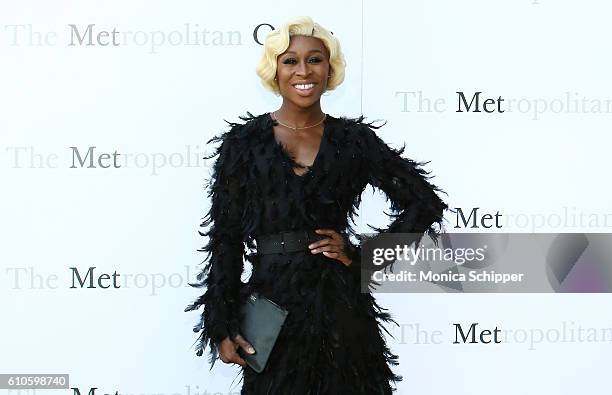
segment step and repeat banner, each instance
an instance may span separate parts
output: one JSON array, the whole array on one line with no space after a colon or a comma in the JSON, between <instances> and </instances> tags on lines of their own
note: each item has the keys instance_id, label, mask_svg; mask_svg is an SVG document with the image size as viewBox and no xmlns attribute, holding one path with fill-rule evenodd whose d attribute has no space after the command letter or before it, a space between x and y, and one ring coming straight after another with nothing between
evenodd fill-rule
<instances>
[{"instance_id":1,"label":"step and repeat banner","mask_svg":"<svg viewBox=\"0 0 612 395\"><path fill-rule=\"evenodd\" d=\"M239 365L217 362L211 371L207 356L195 356L193 326L201 313L183 311L201 292L189 286L201 268L205 239L197 232L210 203L204 187L214 162L207 141L247 113L258 114L279 109L282 100L263 88L255 72L266 34L295 16L308 15L339 38L347 64L344 83L321 97L321 107L327 114L387 121L376 133L393 148L407 147L403 155L426 164L450 209L445 214L445 235L437 247L423 244L420 251L402 249L397 240L381 240L363 252L374 263L397 261L393 273L380 271L373 294L399 324L387 326L386 341L399 358L397 394L611 394L608 371L612 363L612 268L609 248L612 214L610 171L612 105L611 6L606 2L561 0L380 2L370 0L330 2L82 1L1 1L0 8L0 387L9 395L74 394L175 395L239 394L242 386ZM390 223L390 208L384 194L368 186L363 194L355 229L364 233ZM252 268L245 263L245 279Z\"/></svg>"}]
</instances>

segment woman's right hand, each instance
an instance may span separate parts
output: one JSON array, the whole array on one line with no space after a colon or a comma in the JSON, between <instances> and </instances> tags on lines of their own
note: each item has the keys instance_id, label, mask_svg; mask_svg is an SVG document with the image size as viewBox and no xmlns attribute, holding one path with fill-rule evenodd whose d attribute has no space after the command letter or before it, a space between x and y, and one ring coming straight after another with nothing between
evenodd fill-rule
<instances>
[{"instance_id":1,"label":"woman's right hand","mask_svg":"<svg viewBox=\"0 0 612 395\"><path fill-rule=\"evenodd\" d=\"M253 354L255 351L251 344L246 341L239 333L234 339L234 341L231 340L229 336L222 340L219 346L219 351L220 359L225 363L235 363L245 367L247 362L242 358L240 356L237 351L240 346L246 353Z\"/></svg>"}]
</instances>

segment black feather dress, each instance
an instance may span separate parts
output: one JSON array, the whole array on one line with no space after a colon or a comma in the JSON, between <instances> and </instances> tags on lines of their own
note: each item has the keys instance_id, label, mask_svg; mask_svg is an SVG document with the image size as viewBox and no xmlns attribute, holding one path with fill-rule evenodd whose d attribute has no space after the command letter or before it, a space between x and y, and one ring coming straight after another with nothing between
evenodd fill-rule
<instances>
[{"instance_id":1,"label":"black feather dress","mask_svg":"<svg viewBox=\"0 0 612 395\"><path fill-rule=\"evenodd\" d=\"M206 252L205 266L192 286L206 288L205 292L184 310L189 311L203 307L201 318L193 330L199 334L195 353L200 357L209 346L211 370L218 357L218 345L223 338L239 333L236 311L254 289L288 310L289 314L264 371L258 374L249 367L242 368L243 378L242 394L389 394L402 377L391 370L391 366L398 365L398 357L391 352L383 337L384 323L396 323L386 310L378 305L370 292L361 292L360 246L350 240L349 235L361 240L351 225L361 200L361 194L367 183L383 191L391 202L392 222L387 229L372 228L379 232L427 233L436 238L447 205L435 194L439 189L430 183L420 163L401 157L404 148L396 150L388 146L373 130L380 128L357 118L327 116L318 153L312 167L301 166L275 138L273 128L276 122L268 112L255 117L247 111L248 116L240 117L245 123L229 123L232 128L208 141L221 143L211 157L218 156L207 185L211 206L201 225L205 230L199 233L209 241L200 251ZM347 252L353 263L348 267L337 260L305 251L282 254L256 255L255 236L289 230L313 229L334 228L346 237ZM241 281L244 259L253 264L253 270L248 282ZM299 176L295 171L299 167L307 167Z\"/></svg>"}]
</instances>

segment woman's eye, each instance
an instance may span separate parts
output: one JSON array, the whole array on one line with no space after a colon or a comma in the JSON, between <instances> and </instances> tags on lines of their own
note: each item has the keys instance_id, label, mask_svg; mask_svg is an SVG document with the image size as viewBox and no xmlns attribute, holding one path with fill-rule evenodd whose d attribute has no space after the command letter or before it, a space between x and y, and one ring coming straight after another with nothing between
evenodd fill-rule
<instances>
[{"instance_id":1,"label":"woman's eye","mask_svg":"<svg viewBox=\"0 0 612 395\"><path fill-rule=\"evenodd\" d=\"M293 64L297 61L293 58L288 58L283 61L283 64ZM313 57L309 59L309 62L313 63L317 63L321 62L321 59L318 57Z\"/></svg>"}]
</instances>

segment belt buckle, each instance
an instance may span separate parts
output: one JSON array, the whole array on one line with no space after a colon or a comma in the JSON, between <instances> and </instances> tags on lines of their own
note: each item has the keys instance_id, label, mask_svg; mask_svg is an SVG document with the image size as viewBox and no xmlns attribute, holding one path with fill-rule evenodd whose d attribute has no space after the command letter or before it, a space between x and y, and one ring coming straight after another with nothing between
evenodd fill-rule
<instances>
[{"instance_id":1,"label":"belt buckle","mask_svg":"<svg viewBox=\"0 0 612 395\"><path fill-rule=\"evenodd\" d=\"M286 244L284 235L291 232L286 231L282 231L280 232L281 238L281 249L283 254L287 253L285 248Z\"/></svg>"}]
</instances>

